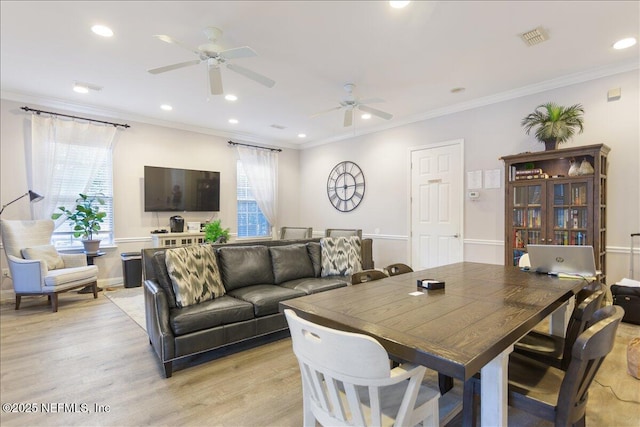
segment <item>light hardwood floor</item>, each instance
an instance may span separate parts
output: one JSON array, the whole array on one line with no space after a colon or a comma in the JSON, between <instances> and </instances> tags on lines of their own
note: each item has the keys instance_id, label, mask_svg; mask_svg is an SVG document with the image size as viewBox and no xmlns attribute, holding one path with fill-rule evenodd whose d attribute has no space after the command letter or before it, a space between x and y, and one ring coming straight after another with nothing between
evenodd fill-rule
<instances>
[{"instance_id":1,"label":"light hardwood floor","mask_svg":"<svg viewBox=\"0 0 640 427\"><path fill-rule=\"evenodd\" d=\"M93 425L116 426L300 426L302 422L300 373L288 337L235 353L215 354L206 354L176 364L173 378L163 379L161 367L142 328L103 295L96 300L88 296L70 293L60 297L59 313L51 313L44 298L24 298L22 310L14 311L12 303L4 302L0 307L0 396L3 406L0 421L1 426L86 426ZM640 422L640 404L618 401L608 388L594 383L589 401L587 424L593 426L638 426ZM598 376L600 384L611 385L620 398L640 401L640 381L626 375L626 344L632 336L640 336L640 327L624 324L620 329L620 339ZM25 404L18 409L37 409L36 413L6 412L6 404ZM516 417L515 425L547 425L528 417Z\"/></svg>"}]
</instances>

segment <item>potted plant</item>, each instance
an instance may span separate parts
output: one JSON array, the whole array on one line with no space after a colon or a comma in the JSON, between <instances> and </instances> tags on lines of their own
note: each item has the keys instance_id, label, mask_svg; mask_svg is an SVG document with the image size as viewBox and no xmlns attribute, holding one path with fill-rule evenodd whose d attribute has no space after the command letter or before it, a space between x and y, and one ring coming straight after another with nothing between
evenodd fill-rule
<instances>
[{"instance_id":1,"label":"potted plant","mask_svg":"<svg viewBox=\"0 0 640 427\"><path fill-rule=\"evenodd\" d=\"M571 139L577 130L579 134L583 132L583 119L584 109L580 104L576 104L569 107L560 106L551 102L537 106L535 111L523 118L521 123L528 135L533 128L538 127L535 131L535 137L541 142L545 143L545 150L556 150L557 144L565 142Z\"/></svg>"},{"instance_id":2,"label":"potted plant","mask_svg":"<svg viewBox=\"0 0 640 427\"><path fill-rule=\"evenodd\" d=\"M205 227L205 241L212 243L226 243L229 238L229 228L223 229L221 225L221 220L217 219L206 224Z\"/></svg>"},{"instance_id":3,"label":"potted plant","mask_svg":"<svg viewBox=\"0 0 640 427\"><path fill-rule=\"evenodd\" d=\"M52 219L56 220L64 214L74 227L74 237L81 237L86 253L97 253L100 243L100 239L93 239L93 233L97 232L101 229L100 225L104 220L106 216L106 212L100 211L100 206L105 204L104 200L99 196L105 196L101 194L90 196L80 193L78 199L76 199L76 206L74 211L69 210L63 206L57 208L62 212L52 214Z\"/></svg>"}]
</instances>

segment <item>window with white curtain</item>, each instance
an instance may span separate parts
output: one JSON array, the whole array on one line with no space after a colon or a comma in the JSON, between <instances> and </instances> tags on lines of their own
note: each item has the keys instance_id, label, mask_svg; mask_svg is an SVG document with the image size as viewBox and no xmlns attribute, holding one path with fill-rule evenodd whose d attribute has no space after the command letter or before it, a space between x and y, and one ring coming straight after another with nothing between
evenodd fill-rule
<instances>
[{"instance_id":1,"label":"window with white curtain","mask_svg":"<svg viewBox=\"0 0 640 427\"><path fill-rule=\"evenodd\" d=\"M98 195L106 203L98 207L107 214L99 232L93 234L93 238L102 240L101 246L113 244L113 219L112 148L116 135L116 127L75 120L64 120L54 116L42 116L37 114L32 116L32 134L28 166L28 178L31 189L45 197L41 203L32 204L32 213L35 219L49 219L54 212L59 212L58 207L63 206L72 211L76 208L76 201L81 193L90 196ZM63 215L56 223L52 241L59 248L82 248L81 239L73 237L73 226Z\"/></svg>"},{"instance_id":2,"label":"window with white curtain","mask_svg":"<svg viewBox=\"0 0 640 427\"><path fill-rule=\"evenodd\" d=\"M100 210L107 214L103 223L100 224L101 229L98 233L94 233L93 238L101 240L101 246L113 244L113 197L112 174L112 150L100 150L101 161L97 167L87 190L84 194L91 195L100 194L100 198L106 203L100 206ZM85 177L86 173L76 174L54 174L54 185L60 185L59 203L69 208L75 206L75 200L79 198L79 193L75 191L80 185L85 185L84 178L82 182L77 182L76 177ZM73 226L69 221L65 221L62 225L58 226L53 233L52 241L57 248L82 247L81 239L73 237ZM90 167L84 160L96 154L94 147L76 147L69 151L69 156L66 160L67 165L71 165L72 170L79 172L83 169ZM59 171L63 166L59 164L55 166Z\"/></svg>"},{"instance_id":3,"label":"window with white curtain","mask_svg":"<svg viewBox=\"0 0 640 427\"><path fill-rule=\"evenodd\" d=\"M265 216L260 209L252 193L251 188L243 167L242 163L239 159L237 162L237 237L241 238L258 237L267 237L271 235L271 226Z\"/></svg>"}]
</instances>

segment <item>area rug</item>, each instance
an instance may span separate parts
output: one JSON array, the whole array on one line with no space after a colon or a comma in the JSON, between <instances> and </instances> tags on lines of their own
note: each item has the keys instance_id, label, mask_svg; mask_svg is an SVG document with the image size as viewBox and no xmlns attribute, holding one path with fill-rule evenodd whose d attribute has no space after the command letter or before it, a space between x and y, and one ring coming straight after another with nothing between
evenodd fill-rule
<instances>
[{"instance_id":1,"label":"area rug","mask_svg":"<svg viewBox=\"0 0 640 427\"><path fill-rule=\"evenodd\" d=\"M111 288L114 290L105 291L105 296L140 326L146 332L145 313L144 296L142 287L135 287L133 288Z\"/></svg>"}]
</instances>

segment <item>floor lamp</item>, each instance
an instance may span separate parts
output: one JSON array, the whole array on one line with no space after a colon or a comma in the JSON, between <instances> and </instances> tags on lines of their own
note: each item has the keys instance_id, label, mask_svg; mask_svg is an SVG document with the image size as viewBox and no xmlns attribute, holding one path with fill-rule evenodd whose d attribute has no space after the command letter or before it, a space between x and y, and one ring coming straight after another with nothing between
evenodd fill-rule
<instances>
[{"instance_id":1,"label":"floor lamp","mask_svg":"<svg viewBox=\"0 0 640 427\"><path fill-rule=\"evenodd\" d=\"M1 211L0 209L0 214L3 214L2 213L6 207L19 200L23 198L24 197L29 196L30 200L31 203L36 202L42 200L44 197L30 190L28 192L24 194L4 205L3 205Z\"/></svg>"}]
</instances>

